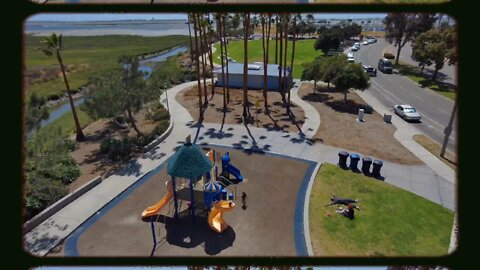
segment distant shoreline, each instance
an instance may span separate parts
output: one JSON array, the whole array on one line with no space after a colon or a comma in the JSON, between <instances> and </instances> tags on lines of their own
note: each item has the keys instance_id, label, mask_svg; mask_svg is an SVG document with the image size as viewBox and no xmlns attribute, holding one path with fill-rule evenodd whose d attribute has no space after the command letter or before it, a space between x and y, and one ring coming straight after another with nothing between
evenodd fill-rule
<instances>
[{"instance_id":1,"label":"distant shoreline","mask_svg":"<svg viewBox=\"0 0 480 270\"><path fill-rule=\"evenodd\" d=\"M150 37L176 35L188 35L188 28L186 22L182 20L131 20L127 21L103 21L75 22L39 21L27 22L24 26L24 33L35 36L47 36L54 32L66 36L94 36L117 35L126 35Z\"/></svg>"}]
</instances>

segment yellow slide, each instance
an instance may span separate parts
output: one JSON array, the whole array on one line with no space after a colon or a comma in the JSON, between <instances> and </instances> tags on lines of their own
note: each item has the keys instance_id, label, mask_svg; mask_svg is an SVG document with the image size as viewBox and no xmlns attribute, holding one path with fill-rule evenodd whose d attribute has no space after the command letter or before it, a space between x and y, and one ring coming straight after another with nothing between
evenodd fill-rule
<instances>
[{"instance_id":1,"label":"yellow slide","mask_svg":"<svg viewBox=\"0 0 480 270\"><path fill-rule=\"evenodd\" d=\"M208 221L209 225L212 229L218 233L220 233L226 229L229 225L226 223L222 217L223 212L231 211L235 207L235 203L229 200L222 200L220 201L212 204L212 207L208 217Z\"/></svg>"},{"instance_id":2,"label":"yellow slide","mask_svg":"<svg viewBox=\"0 0 480 270\"><path fill-rule=\"evenodd\" d=\"M142 218L153 216L158 214L164 206L168 204L173 198L173 186L171 180L170 180L166 182L166 184L168 193L156 204L152 206L149 207L142 212Z\"/></svg>"}]
</instances>

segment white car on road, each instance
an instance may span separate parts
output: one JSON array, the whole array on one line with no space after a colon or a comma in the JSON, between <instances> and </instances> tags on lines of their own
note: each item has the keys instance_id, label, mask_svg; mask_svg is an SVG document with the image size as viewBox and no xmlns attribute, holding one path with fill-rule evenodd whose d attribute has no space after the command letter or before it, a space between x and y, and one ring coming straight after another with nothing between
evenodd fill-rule
<instances>
[{"instance_id":1,"label":"white car on road","mask_svg":"<svg viewBox=\"0 0 480 270\"><path fill-rule=\"evenodd\" d=\"M394 108L394 112L402 118L407 121L419 121L421 120L421 116L415 109L415 108L409 105L395 105Z\"/></svg>"}]
</instances>

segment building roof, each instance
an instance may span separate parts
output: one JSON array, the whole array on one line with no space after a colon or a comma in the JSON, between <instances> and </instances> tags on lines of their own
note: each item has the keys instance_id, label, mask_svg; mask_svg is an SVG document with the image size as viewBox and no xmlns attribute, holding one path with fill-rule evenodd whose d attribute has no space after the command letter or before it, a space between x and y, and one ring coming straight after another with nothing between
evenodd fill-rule
<instances>
[{"instance_id":1,"label":"building roof","mask_svg":"<svg viewBox=\"0 0 480 270\"><path fill-rule=\"evenodd\" d=\"M206 173L210 171L213 165L209 158L196 146L190 143L186 143L185 145L181 146L178 150L172 157L168 163L167 170L168 174L172 176L185 178L190 179L196 179L200 177Z\"/></svg>"},{"instance_id":2,"label":"building roof","mask_svg":"<svg viewBox=\"0 0 480 270\"><path fill-rule=\"evenodd\" d=\"M255 63L253 64L249 64L248 74L251 75L259 75L263 76L264 74L264 70L263 63ZM243 71L244 65L243 63L233 62L229 62L228 65L229 74L238 74L243 75ZM279 65L273 64L268 64L267 67L267 76L278 76L279 72ZM213 70L215 74L221 74L221 68L217 68ZM286 68L287 74L288 77L290 73L290 68L288 67ZM226 67L224 70L226 74Z\"/></svg>"}]
</instances>

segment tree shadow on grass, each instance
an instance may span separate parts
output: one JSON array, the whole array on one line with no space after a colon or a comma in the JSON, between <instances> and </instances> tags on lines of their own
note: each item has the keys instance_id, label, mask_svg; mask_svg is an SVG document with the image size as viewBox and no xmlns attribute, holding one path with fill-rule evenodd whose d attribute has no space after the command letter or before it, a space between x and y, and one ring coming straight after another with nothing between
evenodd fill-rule
<instances>
[{"instance_id":1,"label":"tree shadow on grass","mask_svg":"<svg viewBox=\"0 0 480 270\"><path fill-rule=\"evenodd\" d=\"M454 84L445 82L443 82L451 77L439 71L437 74L437 78L435 82L432 79L434 71L428 68L423 69L425 70L421 74L421 69L422 68L408 65L398 65L394 67L398 70L400 75L405 76L410 76L421 77L422 79L418 81L419 86L424 88L427 87L435 91L442 92L451 93L455 93L456 87Z\"/></svg>"}]
</instances>

